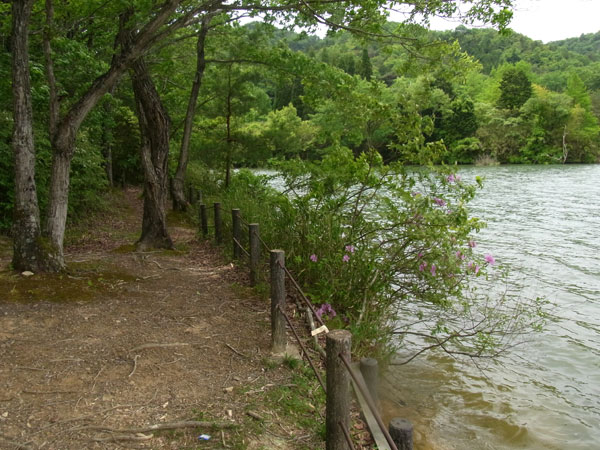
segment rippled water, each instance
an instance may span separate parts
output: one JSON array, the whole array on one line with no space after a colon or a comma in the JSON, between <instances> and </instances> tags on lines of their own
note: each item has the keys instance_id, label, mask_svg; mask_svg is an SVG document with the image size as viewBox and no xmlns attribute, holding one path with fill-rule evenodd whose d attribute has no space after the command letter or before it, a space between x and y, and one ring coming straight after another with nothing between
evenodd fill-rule
<instances>
[{"instance_id":1,"label":"rippled water","mask_svg":"<svg viewBox=\"0 0 600 450\"><path fill-rule=\"evenodd\" d=\"M487 222L488 226L477 235L479 251L492 253L498 262L511 268L510 283L514 291L525 297L543 296L551 302L551 319L544 331L506 357L482 371L466 363L460 363L442 354L431 354L408 365L394 368L385 375L384 384L391 397L385 403L387 416L399 415L413 420L417 431L417 448L456 449L560 449L579 450L600 449L600 166L503 166L499 167L460 169L463 179L471 179L478 175L485 177L484 188L472 205L472 213Z\"/></svg>"}]
</instances>

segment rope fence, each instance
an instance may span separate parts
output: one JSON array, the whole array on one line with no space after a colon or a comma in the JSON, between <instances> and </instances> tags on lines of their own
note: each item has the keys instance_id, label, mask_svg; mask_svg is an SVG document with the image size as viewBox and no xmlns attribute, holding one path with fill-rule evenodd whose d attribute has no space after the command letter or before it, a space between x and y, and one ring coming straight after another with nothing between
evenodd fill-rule
<instances>
[{"instance_id":1,"label":"rope fence","mask_svg":"<svg viewBox=\"0 0 600 450\"><path fill-rule=\"evenodd\" d=\"M350 450L355 448L349 431L350 413L350 379L354 382L355 389L364 400L366 404L361 405L372 433L379 449L400 450L413 450L412 423L399 417L391 420L388 431L379 413L377 394L377 361L371 358L361 360L359 373L351 364L351 333L346 330L329 330L310 300L285 264L285 252L281 250L272 250L260 235L259 224L246 222L239 209L231 209L232 224L231 228L234 259L240 259L243 254L248 261L250 285L255 286L258 282L259 272L262 258L261 249L266 250L269 256L271 295L271 349L274 354L284 353L287 345L286 326L290 329L302 352L326 395L326 450ZM321 375L286 311L286 279L289 280L306 306L305 312L316 351L325 358L325 366L327 375L325 384ZM202 191L190 189L190 195L196 194L199 202L199 227L204 238L208 238L209 231L207 206L202 201ZM213 203L214 237L217 244L223 244L223 227L220 202ZM242 225L246 226L248 233L248 250L242 242ZM325 351L319 343L318 336L325 332ZM321 327L315 328L313 316ZM374 420L369 421L367 409Z\"/></svg>"}]
</instances>

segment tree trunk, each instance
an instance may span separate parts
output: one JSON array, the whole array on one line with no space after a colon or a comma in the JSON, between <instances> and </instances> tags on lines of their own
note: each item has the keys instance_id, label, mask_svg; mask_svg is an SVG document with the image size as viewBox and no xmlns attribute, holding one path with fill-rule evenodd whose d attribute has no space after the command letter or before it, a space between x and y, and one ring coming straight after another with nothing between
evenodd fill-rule
<instances>
[{"instance_id":1,"label":"tree trunk","mask_svg":"<svg viewBox=\"0 0 600 450\"><path fill-rule=\"evenodd\" d=\"M209 25L213 15L209 13L203 17L198 35L197 46L197 65L195 77L189 99L184 126L183 134L177 168L175 175L172 181L172 186L173 206L175 210L185 211L188 205L185 196L184 188L186 171L189 158L189 147L194 116L199 92L206 65L205 56L205 43L207 34L209 30Z\"/></svg>"},{"instance_id":2,"label":"tree trunk","mask_svg":"<svg viewBox=\"0 0 600 450\"><path fill-rule=\"evenodd\" d=\"M231 74L231 70L232 68L230 63L228 73L228 87L226 105L227 110L226 117L226 131L227 135L226 140L226 157L225 166L226 164L225 173L225 187L228 188L230 184L231 174L232 152L231 122L232 112L232 97Z\"/></svg>"},{"instance_id":3,"label":"tree trunk","mask_svg":"<svg viewBox=\"0 0 600 450\"><path fill-rule=\"evenodd\" d=\"M142 137L141 158L145 178L144 189L144 208L141 238L136 243L138 250L145 250L151 248L173 248L173 243L167 231L166 216L166 205L168 194L168 161L170 120L152 81L143 58L141 58L132 65L132 82Z\"/></svg>"},{"instance_id":4,"label":"tree trunk","mask_svg":"<svg viewBox=\"0 0 600 450\"><path fill-rule=\"evenodd\" d=\"M39 209L38 205L35 178L35 154L33 130L33 120L29 65L28 42L28 29L33 0L15 0L12 5L12 74L14 127L12 143L15 160L15 190L13 232L13 268L20 271L29 270L35 272L43 268L43 254L41 250Z\"/></svg>"}]
</instances>

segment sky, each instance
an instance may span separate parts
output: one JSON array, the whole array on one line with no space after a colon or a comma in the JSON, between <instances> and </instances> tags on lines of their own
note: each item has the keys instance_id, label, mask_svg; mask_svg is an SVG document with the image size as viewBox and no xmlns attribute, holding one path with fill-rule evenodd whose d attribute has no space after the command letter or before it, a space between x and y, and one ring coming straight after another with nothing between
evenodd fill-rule
<instances>
[{"instance_id":1,"label":"sky","mask_svg":"<svg viewBox=\"0 0 600 450\"><path fill-rule=\"evenodd\" d=\"M585 33L595 33L600 31L600 0L514 0L515 6L513 12L513 18L509 27L517 32L525 35L535 40L540 40L545 43L572 37L577 37ZM431 28L438 30L455 29L458 23L436 19L432 21Z\"/></svg>"}]
</instances>

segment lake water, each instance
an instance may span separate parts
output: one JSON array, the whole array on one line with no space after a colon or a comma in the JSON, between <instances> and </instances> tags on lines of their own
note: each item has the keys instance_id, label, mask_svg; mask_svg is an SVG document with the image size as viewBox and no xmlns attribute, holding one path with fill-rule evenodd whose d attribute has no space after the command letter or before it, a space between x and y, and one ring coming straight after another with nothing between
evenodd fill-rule
<instances>
[{"instance_id":1,"label":"lake water","mask_svg":"<svg viewBox=\"0 0 600 450\"><path fill-rule=\"evenodd\" d=\"M472 214L485 220L489 226L477 235L478 251L492 253L498 262L509 267L511 289L524 297L546 297L550 302L550 319L545 330L482 371L467 362L461 362L439 353L431 353L405 365L391 368L382 381L389 398L384 401L385 415L407 417L415 424L417 449L475 450L480 449L562 449L577 450L600 449L600 166L512 166L460 168L463 179L473 179L477 174L485 178L484 188L472 204Z\"/></svg>"}]
</instances>

